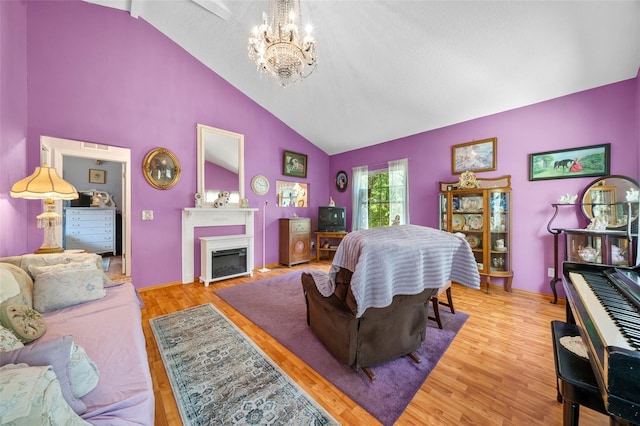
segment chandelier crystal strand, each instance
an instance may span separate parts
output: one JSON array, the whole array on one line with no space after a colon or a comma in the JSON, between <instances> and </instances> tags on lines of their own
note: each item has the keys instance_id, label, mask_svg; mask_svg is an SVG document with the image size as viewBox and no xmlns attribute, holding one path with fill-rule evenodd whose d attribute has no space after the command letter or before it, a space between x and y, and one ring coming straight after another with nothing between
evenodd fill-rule
<instances>
[{"instance_id":1,"label":"chandelier crystal strand","mask_svg":"<svg viewBox=\"0 0 640 426\"><path fill-rule=\"evenodd\" d=\"M275 77L283 88L287 86L309 76L316 67L316 60L315 41L310 32L310 28L306 29L304 37L300 38L298 26L300 19L299 0L269 0L269 14L263 11L263 21L261 25L254 27L252 35L249 39L248 46L249 57L255 62L258 70L262 73L268 73Z\"/></svg>"}]
</instances>

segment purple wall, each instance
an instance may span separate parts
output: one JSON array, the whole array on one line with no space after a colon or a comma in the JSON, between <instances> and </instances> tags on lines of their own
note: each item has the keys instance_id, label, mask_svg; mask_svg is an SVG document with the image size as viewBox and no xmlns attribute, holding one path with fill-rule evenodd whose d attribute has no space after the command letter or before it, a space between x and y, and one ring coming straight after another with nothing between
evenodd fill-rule
<instances>
[{"instance_id":1,"label":"purple wall","mask_svg":"<svg viewBox=\"0 0 640 426\"><path fill-rule=\"evenodd\" d=\"M639 179L638 88L640 77L633 79L521 108L485 117L331 157L331 176L341 170L350 172L354 166L367 164L372 169L384 167L386 161L408 157L410 173L410 214L412 223L434 227L438 227L438 181L456 181L458 177L451 174L451 145L493 137L498 137L497 170L493 172L478 173L478 177L493 177L511 175L513 208L512 213L513 228L512 245L514 278L512 287L535 292L550 293L546 269L553 266L553 237L545 230L553 211L550 204L566 193L580 193L595 178L580 178L529 182L528 177L528 154L538 152L611 142L611 174L620 174ZM558 219L566 221L563 226L585 226L581 215L573 214ZM350 192L340 193L333 190L332 195L338 205L350 205Z\"/></svg>"},{"instance_id":2,"label":"purple wall","mask_svg":"<svg viewBox=\"0 0 640 426\"><path fill-rule=\"evenodd\" d=\"M553 264L551 252L552 240L545 227L552 212L550 204L564 193L579 193L593 178L528 182L528 153L608 142L612 143L612 172L639 178L639 133L640 73L635 79L347 153L329 157L189 55L141 19L132 19L127 13L77 1L53 2L0 2L3 106L10 100L18 107L0 114L0 167L3 171L0 198L2 256L35 250L42 242L42 232L34 227L35 216L40 213L40 202L9 199L9 185L32 171L39 161L39 136L43 135L95 142L132 149L132 200L133 280L138 288L180 280L181 208L193 205L193 195L196 191L196 122L245 134L245 191L251 206L262 208L256 215L255 265L262 265L262 209L266 200L266 264L278 262L278 218L290 216L292 212L275 206L275 179L283 179L281 162L283 149L308 154L310 207L295 210L298 215L315 218L318 205L325 205L331 194L338 205L350 206L350 192L337 193L334 181L335 173L363 164L380 165L391 159L410 157L411 222L431 226L437 225L437 181L457 179L450 172L451 145L494 136L498 138L498 170L480 176L512 175L514 238L514 287L537 292L549 292L545 269ZM178 156L183 172L180 182L171 190L161 191L148 186L139 169L145 154L154 147L166 147ZM248 188L251 178L260 173L270 178L271 188L268 196L258 197ZM140 210L154 209L155 221L140 221ZM567 227L580 224L578 214L568 219ZM196 235L216 234L210 230L199 230Z\"/></svg>"},{"instance_id":3,"label":"purple wall","mask_svg":"<svg viewBox=\"0 0 640 426\"><path fill-rule=\"evenodd\" d=\"M141 19L133 19L127 13L77 1L53 2L29 1L27 5L26 45L28 93L27 169L31 170L39 163L39 136L44 135L132 148L132 277L137 288L181 280L181 208L193 206L193 195L196 191L196 122L245 134L246 194L251 207L259 207L268 198L275 207L274 189L268 196L258 197L250 191L249 181L256 174L265 174L274 188L276 178L281 178L282 153L284 149L307 154L310 165L307 182L313 187L311 208L296 211L301 217L315 211L320 201L328 199L328 189L324 183L329 163L328 156L230 85ZM183 173L178 185L167 191L154 189L143 178L140 166L146 153L156 147L168 148L178 157ZM278 262L277 218L292 214L286 210L273 207L267 211L266 263ZM33 230L26 245L3 239L7 244L6 252L14 254L35 250L42 241L41 230ZM256 259L262 259L261 226L257 226ZM140 221L142 209L154 209L154 221ZM34 202L28 209L27 218L36 217L40 207ZM21 237L33 222L29 218L29 224L18 227ZM2 165L6 167L5 157L11 152L2 147ZM24 30L11 34L12 38L24 38ZM256 216L256 224L263 223L260 211ZM2 190L5 197L9 189L5 185ZM24 175L27 171L19 170L16 175ZM24 162L24 148L19 157Z\"/></svg>"},{"instance_id":4,"label":"purple wall","mask_svg":"<svg viewBox=\"0 0 640 426\"><path fill-rule=\"evenodd\" d=\"M2 67L0 74L0 152L2 157L0 179L0 257L25 252L29 235L35 233L40 236L37 247L42 243L42 233L35 230L35 217L31 218L27 217L27 204L41 206L41 202L10 198L9 191L13 183L33 172L33 167L27 167L26 150L27 118L27 73L26 40L27 23L26 7L23 2L11 1L1 1L0 6L0 63Z\"/></svg>"}]
</instances>

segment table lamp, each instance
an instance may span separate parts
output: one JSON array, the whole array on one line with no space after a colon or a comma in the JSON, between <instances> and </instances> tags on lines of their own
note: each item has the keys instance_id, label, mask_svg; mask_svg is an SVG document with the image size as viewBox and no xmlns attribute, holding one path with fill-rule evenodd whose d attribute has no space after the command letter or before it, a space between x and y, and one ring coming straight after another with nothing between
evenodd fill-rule
<instances>
[{"instance_id":1,"label":"table lamp","mask_svg":"<svg viewBox=\"0 0 640 426\"><path fill-rule=\"evenodd\" d=\"M32 175L20 180L13 185L10 191L11 197L15 198L36 199L40 199L44 200L44 212L37 216L37 228L44 228L44 240L42 246L34 253L60 253L65 250L57 245L55 230L56 225L61 224L61 215L56 212L54 200L70 200L78 198L78 194L74 186L62 179L57 173L55 169L48 167L45 162L42 167L37 167Z\"/></svg>"}]
</instances>

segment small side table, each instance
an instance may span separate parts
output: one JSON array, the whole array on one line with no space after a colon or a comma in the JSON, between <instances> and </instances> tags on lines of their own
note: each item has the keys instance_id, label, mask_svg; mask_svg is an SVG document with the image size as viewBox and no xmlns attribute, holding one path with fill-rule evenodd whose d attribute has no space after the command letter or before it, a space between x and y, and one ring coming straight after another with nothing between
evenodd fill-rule
<instances>
[{"instance_id":1,"label":"small side table","mask_svg":"<svg viewBox=\"0 0 640 426\"><path fill-rule=\"evenodd\" d=\"M556 304L558 297L556 287L557 282L562 280L559 276L559 258L558 260L559 252L558 254L559 235L565 230L562 228L552 228L552 223L555 219L559 212L559 207L566 206L571 206L575 208L575 204L555 203L550 205L555 208L555 212L550 220L547 225L547 229L554 237L554 277L550 281L550 286L554 297L551 303Z\"/></svg>"},{"instance_id":2,"label":"small side table","mask_svg":"<svg viewBox=\"0 0 640 426\"><path fill-rule=\"evenodd\" d=\"M335 253L339 244L332 244L336 240L342 240L347 234L347 232L328 232L316 231L316 260L319 261L323 252L326 253ZM321 242L326 240L329 241L329 247L322 247Z\"/></svg>"}]
</instances>

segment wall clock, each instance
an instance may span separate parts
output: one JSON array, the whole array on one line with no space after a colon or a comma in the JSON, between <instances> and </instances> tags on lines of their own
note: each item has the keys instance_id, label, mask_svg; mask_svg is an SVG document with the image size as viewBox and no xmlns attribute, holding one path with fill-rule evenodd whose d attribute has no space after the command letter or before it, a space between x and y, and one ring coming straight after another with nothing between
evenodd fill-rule
<instances>
[{"instance_id":1,"label":"wall clock","mask_svg":"<svg viewBox=\"0 0 640 426\"><path fill-rule=\"evenodd\" d=\"M261 175L255 175L251 181L251 187L254 192L258 195L264 195L268 192L269 188L269 181L265 176Z\"/></svg>"},{"instance_id":2,"label":"wall clock","mask_svg":"<svg viewBox=\"0 0 640 426\"><path fill-rule=\"evenodd\" d=\"M179 180L181 173L180 165L176 156L169 150L162 148L155 148L148 153L143 160L142 170L145 178L149 184L158 189L166 190L174 186Z\"/></svg>"},{"instance_id":3,"label":"wall clock","mask_svg":"<svg viewBox=\"0 0 640 426\"><path fill-rule=\"evenodd\" d=\"M347 188L348 184L348 178L346 172L342 171L339 171L336 176L336 187L339 192L345 192Z\"/></svg>"}]
</instances>

